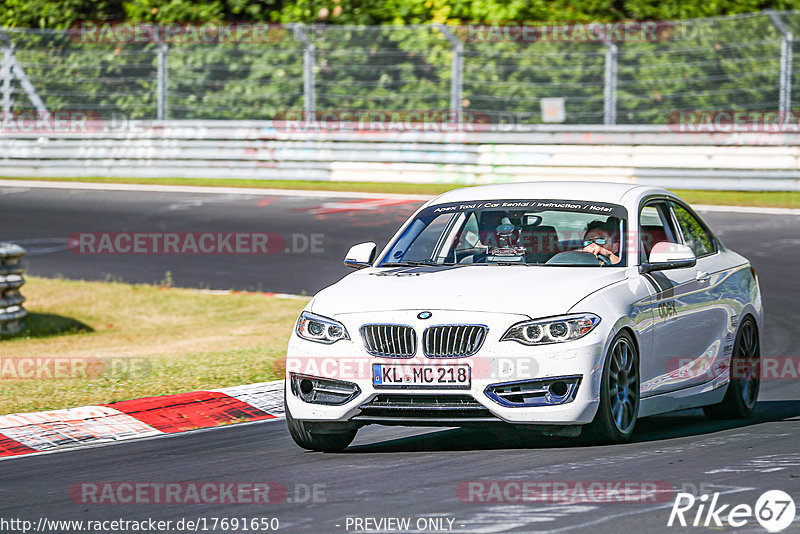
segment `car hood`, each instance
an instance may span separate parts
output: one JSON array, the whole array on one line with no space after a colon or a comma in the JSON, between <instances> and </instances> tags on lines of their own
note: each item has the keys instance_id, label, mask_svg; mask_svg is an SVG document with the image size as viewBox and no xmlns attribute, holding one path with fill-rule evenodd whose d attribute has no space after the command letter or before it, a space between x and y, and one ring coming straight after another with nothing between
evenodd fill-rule
<instances>
[{"instance_id":1,"label":"car hood","mask_svg":"<svg viewBox=\"0 0 800 534\"><path fill-rule=\"evenodd\" d=\"M488 266L369 268L355 272L317 294L311 304L311 311L329 317L343 314L398 310L455 310L500 313L517 313L535 317L544 317L566 313L573 306L588 295L626 278L626 269L618 269L574 267Z\"/></svg>"}]
</instances>

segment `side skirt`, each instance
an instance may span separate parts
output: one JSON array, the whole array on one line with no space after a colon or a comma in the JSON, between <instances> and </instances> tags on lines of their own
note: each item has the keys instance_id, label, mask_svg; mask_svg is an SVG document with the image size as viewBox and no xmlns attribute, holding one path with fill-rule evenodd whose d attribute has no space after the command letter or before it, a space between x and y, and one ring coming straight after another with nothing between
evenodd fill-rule
<instances>
[{"instance_id":1,"label":"side skirt","mask_svg":"<svg viewBox=\"0 0 800 534\"><path fill-rule=\"evenodd\" d=\"M726 372L707 383L675 391L640 399L639 418L685 409L696 408L721 402L725 394L729 380L729 374Z\"/></svg>"}]
</instances>

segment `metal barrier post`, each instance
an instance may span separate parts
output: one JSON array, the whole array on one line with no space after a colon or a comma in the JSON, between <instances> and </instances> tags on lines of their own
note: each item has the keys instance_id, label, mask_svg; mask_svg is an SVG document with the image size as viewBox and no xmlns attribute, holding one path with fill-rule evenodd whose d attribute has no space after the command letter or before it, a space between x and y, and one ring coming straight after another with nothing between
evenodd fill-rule
<instances>
[{"instance_id":1,"label":"metal barrier post","mask_svg":"<svg viewBox=\"0 0 800 534\"><path fill-rule=\"evenodd\" d=\"M307 28L301 24L295 24L293 28L295 37L303 43L303 82L304 104L304 113L306 117L312 116L316 112L315 77L314 69L315 63L315 46L311 40L307 32Z\"/></svg>"},{"instance_id":2,"label":"metal barrier post","mask_svg":"<svg viewBox=\"0 0 800 534\"><path fill-rule=\"evenodd\" d=\"M782 121L786 121L786 115L791 109L791 80L793 52L792 48L793 42L793 35L776 12L771 10L766 10L765 13L773 24L782 35L780 63L779 88L779 111Z\"/></svg>"},{"instance_id":3,"label":"metal barrier post","mask_svg":"<svg viewBox=\"0 0 800 534\"><path fill-rule=\"evenodd\" d=\"M437 27L446 38L452 47L451 72L451 82L450 111L453 116L453 120L457 122L461 122L463 90L463 58L464 50L463 43L444 25L437 25Z\"/></svg>"},{"instance_id":4,"label":"metal barrier post","mask_svg":"<svg viewBox=\"0 0 800 534\"><path fill-rule=\"evenodd\" d=\"M2 58L0 58L0 79L2 82L2 111L9 114L13 105L12 94L12 83L13 77L11 68L12 62L11 63L12 51L10 46L2 46Z\"/></svg>"},{"instance_id":5,"label":"metal barrier post","mask_svg":"<svg viewBox=\"0 0 800 534\"><path fill-rule=\"evenodd\" d=\"M616 44L604 40L605 50L604 94L604 125L613 125L616 123L617 101L617 74L618 48Z\"/></svg>"},{"instance_id":6,"label":"metal barrier post","mask_svg":"<svg viewBox=\"0 0 800 534\"><path fill-rule=\"evenodd\" d=\"M167 43L163 42L158 44L157 61L157 120L166 120L168 117L168 88L168 56L169 48Z\"/></svg>"}]
</instances>

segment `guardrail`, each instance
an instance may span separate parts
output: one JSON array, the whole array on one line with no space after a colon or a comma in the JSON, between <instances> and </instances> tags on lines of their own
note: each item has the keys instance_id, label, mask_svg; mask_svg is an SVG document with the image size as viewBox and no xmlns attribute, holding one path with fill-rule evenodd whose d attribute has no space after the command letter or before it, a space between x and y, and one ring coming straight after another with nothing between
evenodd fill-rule
<instances>
[{"instance_id":1,"label":"guardrail","mask_svg":"<svg viewBox=\"0 0 800 534\"><path fill-rule=\"evenodd\" d=\"M551 179L566 180L607 180L660 185L676 188L774 190L800 190L800 133L700 133L676 131L667 126L588 126L522 125L464 126L451 132L440 123L436 132L424 128L395 131L309 128L306 124L265 121L154 121L116 130L89 124L85 132L0 131L0 174L5 176L46 177L150 177L217 178L444 183L494 183Z\"/></svg>"},{"instance_id":2,"label":"guardrail","mask_svg":"<svg viewBox=\"0 0 800 534\"><path fill-rule=\"evenodd\" d=\"M22 305L25 300L19 290L25 281L23 276L24 268L21 262L21 257L27 252L21 247L14 244L0 242L0 335L8 335L18 333L23 326L22 321L29 314Z\"/></svg>"}]
</instances>

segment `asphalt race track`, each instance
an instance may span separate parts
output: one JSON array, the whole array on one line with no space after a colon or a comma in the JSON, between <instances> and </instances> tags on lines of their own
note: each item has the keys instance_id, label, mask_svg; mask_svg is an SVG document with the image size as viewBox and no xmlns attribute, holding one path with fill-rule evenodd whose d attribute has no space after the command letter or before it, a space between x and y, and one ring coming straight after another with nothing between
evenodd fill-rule
<instances>
[{"instance_id":1,"label":"asphalt race track","mask_svg":"<svg viewBox=\"0 0 800 534\"><path fill-rule=\"evenodd\" d=\"M339 454L306 453L293 444L282 420L253 423L73 451L0 461L0 516L24 519L117 519L278 518L283 532L353 532L352 518L409 517L414 531L417 519L449 517L453 532L706 532L705 527L666 527L675 494L666 494L649 503L583 503L470 502L458 489L465 481L653 481L697 493L720 493L719 504L753 504L764 491L779 488L800 499L800 376L764 381L756 416L745 422L710 422L697 409L642 420L632 443L618 446L589 446L583 441L464 430L369 427L361 430L353 446ZM347 273L340 260L351 243L374 240L381 246L419 202L382 205L379 200L243 195L124 193L0 187L0 241L14 241L28 248L27 270L34 275L147 282L161 281L169 270L176 285L311 294ZM749 257L759 273L767 316L761 356L796 357L797 336L800 332L800 241L798 216L720 213L708 213L704 217L727 245ZM204 255L86 255L68 249L68 238L77 232L133 232L270 231L286 236L321 234L323 252L293 249L266 256ZM68 495L71 485L88 481L171 482L198 481L277 482L287 488L287 500L270 505L77 505ZM765 532L752 518L747 526L726 531ZM787 532L798 532L800 516ZM308 497L316 484L317 498Z\"/></svg>"},{"instance_id":2,"label":"asphalt race track","mask_svg":"<svg viewBox=\"0 0 800 534\"><path fill-rule=\"evenodd\" d=\"M407 200L355 199L251 195L118 192L0 187L0 240L14 241L28 250L26 266L29 273L34 275L146 283L160 283L169 271L175 286L312 294L336 281L350 271L341 262L351 244L375 239L381 246L421 202ZM279 243L279 251L268 254L82 254L79 246L70 248L70 238L77 239L80 233L117 233L204 232L269 232Z\"/></svg>"}]
</instances>

